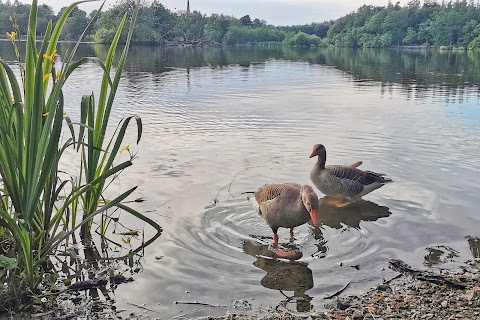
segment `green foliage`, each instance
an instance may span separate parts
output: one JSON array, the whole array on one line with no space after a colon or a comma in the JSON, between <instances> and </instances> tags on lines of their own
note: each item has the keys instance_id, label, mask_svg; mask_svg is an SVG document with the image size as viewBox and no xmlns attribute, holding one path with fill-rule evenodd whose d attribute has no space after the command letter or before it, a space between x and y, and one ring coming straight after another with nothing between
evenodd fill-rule
<instances>
[{"instance_id":1,"label":"green foliage","mask_svg":"<svg viewBox=\"0 0 480 320\"><path fill-rule=\"evenodd\" d=\"M241 17L239 20L242 25L248 27L250 27L254 24L253 23L249 15L244 15L246 16Z\"/></svg>"},{"instance_id":2,"label":"green foliage","mask_svg":"<svg viewBox=\"0 0 480 320\"><path fill-rule=\"evenodd\" d=\"M238 19L233 17L215 14L208 16L195 11L188 14L184 11L172 12L158 1L153 2L141 1L139 8L139 16L133 32L132 42L146 44L191 45L253 45L276 42L294 46L323 45L329 44L344 47L387 47L404 45L415 46L427 45L440 46L467 46L480 34L480 7L475 5L473 1L442 2L442 6L433 0L420 1L416 0L407 1L402 8L399 4L383 6L362 5L357 11L346 15L336 20L292 26L270 26L263 20L246 15ZM111 43L124 12L132 12L134 0L119 0L114 6L102 14L87 36L101 43ZM17 13L20 30L25 30L27 23L29 5L0 3L0 29L8 30L8 19L13 11ZM61 37L67 40L78 39L89 19L83 10L76 9L70 14ZM56 17L48 6L44 5L38 8L38 22L37 35L39 36L49 20L57 21L61 12ZM123 32L120 38L121 44L126 41L127 33ZM321 39L306 37L310 34Z\"/></svg>"},{"instance_id":3,"label":"green foliage","mask_svg":"<svg viewBox=\"0 0 480 320\"><path fill-rule=\"evenodd\" d=\"M467 49L470 50L476 49L480 48L480 35L478 36L471 41L468 45Z\"/></svg>"},{"instance_id":4,"label":"green foliage","mask_svg":"<svg viewBox=\"0 0 480 320\"><path fill-rule=\"evenodd\" d=\"M88 24L88 20L86 12L75 7L71 14L69 16L62 32L62 39L69 40L77 40L86 28ZM65 7L60 10L59 15L61 15L66 8Z\"/></svg>"},{"instance_id":5,"label":"green foliage","mask_svg":"<svg viewBox=\"0 0 480 320\"><path fill-rule=\"evenodd\" d=\"M7 276L7 272L8 272L17 268L17 266L16 259L2 255L0 255L0 280L2 280Z\"/></svg>"},{"instance_id":6,"label":"green foliage","mask_svg":"<svg viewBox=\"0 0 480 320\"><path fill-rule=\"evenodd\" d=\"M310 47L323 45L321 38L315 35L310 35L303 32L300 32L285 38L284 43L290 46L305 47Z\"/></svg>"},{"instance_id":7,"label":"green foliage","mask_svg":"<svg viewBox=\"0 0 480 320\"><path fill-rule=\"evenodd\" d=\"M480 15L480 8L475 6L472 2L458 2L439 5L434 1L425 1L422 7L419 0L411 0L404 7L390 5L383 7L364 5L354 13L340 18L333 22L328 31L326 41L337 46L360 47L388 47L406 44L410 45L459 46L466 46L477 36L480 31L479 19Z\"/></svg>"},{"instance_id":8,"label":"green foliage","mask_svg":"<svg viewBox=\"0 0 480 320\"><path fill-rule=\"evenodd\" d=\"M42 280L51 255L81 228L83 237L88 238L94 217L114 207L120 208L152 225L160 232L161 228L153 221L121 203L135 188L128 190L111 200L105 194L106 187L126 168L132 164L133 155L127 160L115 165L113 163L119 153L126 129L132 117L121 122L117 131L108 143L104 143L112 106L127 54L137 11L133 13L125 47L119 59L113 80L110 74L119 38L127 19L126 14L122 19L111 45L105 64L98 59L92 58L102 69L103 77L98 105L94 105L93 95L86 96L82 99L78 136L71 120L64 113L63 85L74 71L89 59L83 58L76 62L72 62L78 43L68 56L63 57L61 67L56 60L57 43L72 14L79 12L76 8L80 1L64 9L54 27L51 20L43 32L44 38L39 49L36 44L38 10L37 1L34 0L30 8L25 55L20 55L18 43L19 26L13 17L14 31L8 33L17 56L21 77L19 81L11 67L0 57L0 200L0 230L12 238L15 263L10 259L0 255L0 271L9 270L7 280L10 300L23 292L34 294ZM80 151L80 159L76 170L67 173L67 179L59 168L64 152L69 148ZM135 117L138 128L137 144L141 136L141 120ZM71 138L62 141L65 126L71 134ZM82 211L82 219L77 219L76 214ZM6 301L2 296L1 303Z\"/></svg>"}]
</instances>

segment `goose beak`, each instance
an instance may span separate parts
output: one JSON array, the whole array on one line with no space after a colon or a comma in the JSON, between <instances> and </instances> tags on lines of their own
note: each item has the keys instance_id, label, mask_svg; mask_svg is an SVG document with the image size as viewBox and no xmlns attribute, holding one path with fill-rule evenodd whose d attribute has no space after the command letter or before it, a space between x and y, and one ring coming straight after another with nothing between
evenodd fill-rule
<instances>
[{"instance_id":1,"label":"goose beak","mask_svg":"<svg viewBox=\"0 0 480 320\"><path fill-rule=\"evenodd\" d=\"M319 227L318 220L318 209L312 209L310 212L310 217L311 215L312 222L315 227Z\"/></svg>"},{"instance_id":2,"label":"goose beak","mask_svg":"<svg viewBox=\"0 0 480 320\"><path fill-rule=\"evenodd\" d=\"M311 154L309 158L311 158L317 156L316 150L314 149Z\"/></svg>"}]
</instances>

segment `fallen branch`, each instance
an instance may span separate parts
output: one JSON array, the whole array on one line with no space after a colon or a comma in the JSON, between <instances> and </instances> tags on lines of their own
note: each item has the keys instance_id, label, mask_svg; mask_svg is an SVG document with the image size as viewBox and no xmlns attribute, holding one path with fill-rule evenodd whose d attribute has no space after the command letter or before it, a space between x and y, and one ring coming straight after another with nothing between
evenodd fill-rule
<instances>
[{"instance_id":1,"label":"fallen branch","mask_svg":"<svg viewBox=\"0 0 480 320\"><path fill-rule=\"evenodd\" d=\"M165 205L172 200L168 200L166 201L152 210L148 210L144 212L149 213L151 213L152 212L159 216L167 218L171 218L171 217L159 214L157 211L159 208Z\"/></svg>"},{"instance_id":2,"label":"fallen branch","mask_svg":"<svg viewBox=\"0 0 480 320\"><path fill-rule=\"evenodd\" d=\"M138 308L153 312L158 312L155 310L151 309L144 306L129 302L126 303L133 306L134 306Z\"/></svg>"},{"instance_id":3,"label":"fallen branch","mask_svg":"<svg viewBox=\"0 0 480 320\"><path fill-rule=\"evenodd\" d=\"M399 274L395 276L388 280L384 280L383 284L388 284L394 280L395 280L401 277L402 276L404 275L401 273L399 273Z\"/></svg>"},{"instance_id":4,"label":"fallen branch","mask_svg":"<svg viewBox=\"0 0 480 320\"><path fill-rule=\"evenodd\" d=\"M391 268L400 273L409 275L416 279L420 280L434 283L439 284L444 284L451 287L458 289L465 289L466 285L456 281L450 279L444 276L435 274L428 271L425 271L414 269L401 260L394 259L390 259L389 262Z\"/></svg>"},{"instance_id":5,"label":"fallen branch","mask_svg":"<svg viewBox=\"0 0 480 320\"><path fill-rule=\"evenodd\" d=\"M224 186L220 189L215 197L215 198L210 201L211 204L210 205L206 207L206 209L214 207L218 204L219 201L218 198L222 190L228 187L228 192L232 198L236 198L231 194L231 187L236 178L239 174L248 170L248 168L243 170L242 170L235 174L235 175L233 178L230 183Z\"/></svg>"},{"instance_id":6,"label":"fallen branch","mask_svg":"<svg viewBox=\"0 0 480 320\"><path fill-rule=\"evenodd\" d=\"M331 299L339 295L350 285L351 281L349 281L346 285L339 290L333 294L329 296L324 297L324 299Z\"/></svg>"},{"instance_id":7,"label":"fallen branch","mask_svg":"<svg viewBox=\"0 0 480 320\"><path fill-rule=\"evenodd\" d=\"M78 291L82 291L86 290L99 288L99 287L107 285L108 281L105 277L101 277L96 279L90 280L80 281L73 284L68 287L68 290Z\"/></svg>"},{"instance_id":8,"label":"fallen branch","mask_svg":"<svg viewBox=\"0 0 480 320\"><path fill-rule=\"evenodd\" d=\"M197 301L190 302L188 301L175 301L175 304L181 304L194 305L198 305L214 307L222 307L226 308L229 307L225 305L221 305L217 304L215 305L213 304L205 303Z\"/></svg>"}]
</instances>

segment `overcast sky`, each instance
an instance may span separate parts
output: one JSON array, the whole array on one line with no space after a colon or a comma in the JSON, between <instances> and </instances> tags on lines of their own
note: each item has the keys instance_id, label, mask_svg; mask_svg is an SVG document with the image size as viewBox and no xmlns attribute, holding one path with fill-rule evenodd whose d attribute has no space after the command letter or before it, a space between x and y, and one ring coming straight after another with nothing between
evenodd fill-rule
<instances>
[{"instance_id":1,"label":"overcast sky","mask_svg":"<svg viewBox=\"0 0 480 320\"><path fill-rule=\"evenodd\" d=\"M203 13L209 14L214 13L230 15L240 18L248 13L252 19L257 18L266 20L268 24L281 25L303 24L313 22L320 22L331 19L335 19L340 17L355 10L363 4L380 5L382 6L387 4L389 0L190 0L191 10L197 10ZM160 2L173 11L186 9L187 0L160 0ZM40 5L44 3L50 5L56 13L62 7L74 2L74 0L39 0ZM90 2L92 3L83 4L79 7L88 13L94 9L98 8L101 2ZM115 3L115 0L107 0L106 5L107 9ZM28 3L28 0L22 0L22 2Z\"/></svg>"}]
</instances>

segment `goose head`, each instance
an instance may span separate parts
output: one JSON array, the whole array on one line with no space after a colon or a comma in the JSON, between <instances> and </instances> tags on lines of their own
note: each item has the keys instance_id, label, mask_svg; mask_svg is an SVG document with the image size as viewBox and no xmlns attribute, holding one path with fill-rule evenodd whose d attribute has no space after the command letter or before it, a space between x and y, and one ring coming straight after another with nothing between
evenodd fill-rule
<instances>
[{"instance_id":1,"label":"goose head","mask_svg":"<svg viewBox=\"0 0 480 320\"><path fill-rule=\"evenodd\" d=\"M325 147L321 144L317 144L315 145L314 146L312 152L310 156L310 158L317 156L322 156L326 154L326 150Z\"/></svg>"},{"instance_id":2,"label":"goose head","mask_svg":"<svg viewBox=\"0 0 480 320\"><path fill-rule=\"evenodd\" d=\"M318 204L319 202L317 194L315 192L312 187L308 185L303 185L305 186L302 186L300 191L303 204L309 213L311 217L314 226L318 228Z\"/></svg>"}]
</instances>

